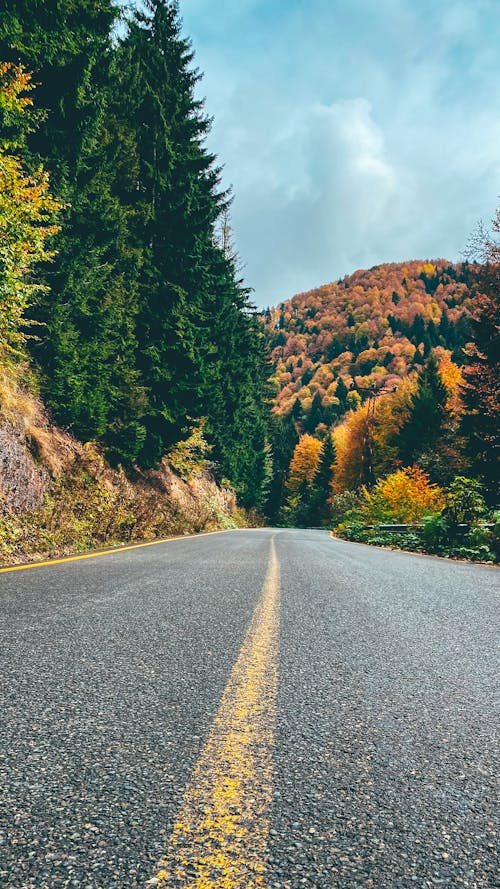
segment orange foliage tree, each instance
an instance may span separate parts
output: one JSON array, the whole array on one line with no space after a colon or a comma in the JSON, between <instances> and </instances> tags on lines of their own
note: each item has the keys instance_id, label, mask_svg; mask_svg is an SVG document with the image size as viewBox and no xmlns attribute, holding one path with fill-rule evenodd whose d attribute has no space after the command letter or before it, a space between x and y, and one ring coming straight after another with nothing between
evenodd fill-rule
<instances>
[{"instance_id":1,"label":"orange foliage tree","mask_svg":"<svg viewBox=\"0 0 500 889\"><path fill-rule=\"evenodd\" d=\"M343 421L334 431L337 458L333 488L333 494L340 494L347 490L357 490L361 485L370 483L370 476L380 478L403 465L399 457L398 435L411 413L411 400L417 388L417 375L412 375L400 381L396 389L364 404L346 415ZM436 349L439 368L449 396L446 406L447 422L441 439L435 450L441 461L448 464L453 471L463 469L456 437L456 426L462 410L460 395L461 370L452 362L449 351Z\"/></svg>"},{"instance_id":2,"label":"orange foliage tree","mask_svg":"<svg viewBox=\"0 0 500 889\"><path fill-rule=\"evenodd\" d=\"M296 445L290 465L289 477L286 483L287 497L282 510L282 518L290 525L305 527L315 522L317 510L317 491L315 483L322 452L322 442L308 434L303 434Z\"/></svg>"},{"instance_id":3,"label":"orange foliage tree","mask_svg":"<svg viewBox=\"0 0 500 889\"><path fill-rule=\"evenodd\" d=\"M411 398L416 388L416 376L411 376L401 381L396 391L381 397L377 400L374 411L373 436L374 473L377 478L385 476L392 470L398 467L398 450L397 439L399 431L409 415Z\"/></svg>"},{"instance_id":4,"label":"orange foliage tree","mask_svg":"<svg viewBox=\"0 0 500 889\"><path fill-rule=\"evenodd\" d=\"M286 487L290 493L295 494L308 487L311 487L319 465L320 456L322 449L322 444L319 440L308 434L304 434L296 445L290 465L289 477L286 484Z\"/></svg>"},{"instance_id":5,"label":"orange foliage tree","mask_svg":"<svg viewBox=\"0 0 500 889\"><path fill-rule=\"evenodd\" d=\"M332 489L334 494L342 493L347 490L355 490L367 481L367 471L369 464L369 432L368 407L365 403L355 411L350 412L342 424L335 429L333 435L336 454L335 468Z\"/></svg>"},{"instance_id":6,"label":"orange foliage tree","mask_svg":"<svg viewBox=\"0 0 500 889\"><path fill-rule=\"evenodd\" d=\"M452 417L460 417L463 411L463 404L461 396L461 388L463 384L463 375L461 369L453 362L450 352L446 350L437 348L436 351L440 376L448 392L449 396L446 406Z\"/></svg>"},{"instance_id":7,"label":"orange foliage tree","mask_svg":"<svg viewBox=\"0 0 500 889\"><path fill-rule=\"evenodd\" d=\"M33 270L37 263L50 260L54 254L46 247L46 240L59 230L54 221L61 204L49 193L48 175L41 167L33 173L28 173L17 153L19 147L12 139L2 138L0 142L0 354L3 360L21 355L21 348L25 338L22 329L26 323L25 311L42 286L33 281ZM32 100L24 94L32 88L30 76L20 67L3 62L0 66L0 118L4 132L8 132L18 117L22 117Z\"/></svg>"},{"instance_id":8,"label":"orange foliage tree","mask_svg":"<svg viewBox=\"0 0 500 889\"><path fill-rule=\"evenodd\" d=\"M363 489L363 501L360 509L366 521L372 522L381 521L398 522L411 524L419 522L426 515L438 513L446 506L446 499L443 490L438 486L431 483L428 474L418 467L414 466L398 470L385 478L378 481L374 488L370 491Z\"/></svg>"}]
</instances>

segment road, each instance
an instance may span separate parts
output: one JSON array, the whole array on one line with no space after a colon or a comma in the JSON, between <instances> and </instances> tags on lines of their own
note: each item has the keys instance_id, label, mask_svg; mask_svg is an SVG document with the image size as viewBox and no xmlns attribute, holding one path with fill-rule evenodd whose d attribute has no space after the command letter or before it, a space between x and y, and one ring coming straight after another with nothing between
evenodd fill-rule
<instances>
[{"instance_id":1,"label":"road","mask_svg":"<svg viewBox=\"0 0 500 889\"><path fill-rule=\"evenodd\" d=\"M265 530L229 532L184 539L88 559L0 574L0 619L2 684L0 846L0 885L6 889L123 889L148 886L206 889L339 889L452 886L473 888L499 886L498 807L498 569L386 551L331 539L325 531Z\"/></svg>"}]
</instances>

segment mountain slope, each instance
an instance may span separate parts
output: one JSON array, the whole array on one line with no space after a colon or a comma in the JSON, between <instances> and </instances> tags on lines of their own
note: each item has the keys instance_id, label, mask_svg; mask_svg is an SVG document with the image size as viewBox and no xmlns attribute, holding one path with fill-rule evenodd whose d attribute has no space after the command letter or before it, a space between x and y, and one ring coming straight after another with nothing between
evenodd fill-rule
<instances>
[{"instance_id":1,"label":"mountain slope","mask_svg":"<svg viewBox=\"0 0 500 889\"><path fill-rule=\"evenodd\" d=\"M304 420L308 430L313 431L321 421L329 424L358 403L371 388L390 388L422 364L432 348L440 347L451 352L456 363L462 362L461 349L469 337L468 313L477 290L478 268L467 263L453 264L441 259L432 262L418 261L380 265L365 271L361 270L338 281L296 296L265 313L264 319L270 342L275 372L277 413L287 414L293 410L295 418Z\"/></svg>"}]
</instances>

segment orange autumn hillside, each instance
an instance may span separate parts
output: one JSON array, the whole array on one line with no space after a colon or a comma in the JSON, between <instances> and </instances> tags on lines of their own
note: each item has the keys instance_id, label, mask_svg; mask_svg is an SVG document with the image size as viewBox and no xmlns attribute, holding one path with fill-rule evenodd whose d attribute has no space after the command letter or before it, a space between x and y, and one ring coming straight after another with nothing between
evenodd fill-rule
<instances>
[{"instance_id":1,"label":"orange autumn hillside","mask_svg":"<svg viewBox=\"0 0 500 889\"><path fill-rule=\"evenodd\" d=\"M477 290L478 267L468 263L452 264L445 260L382 264L366 271L359 271L336 282L302 294L265 312L264 319L270 342L275 373L277 413L286 414L293 410L295 416L306 420L306 430L312 432L321 423L331 424L348 409L355 406L370 388L389 388L420 367L432 349L439 347L449 353L458 365L463 362L462 346L467 342L469 334L468 314Z\"/></svg>"}]
</instances>

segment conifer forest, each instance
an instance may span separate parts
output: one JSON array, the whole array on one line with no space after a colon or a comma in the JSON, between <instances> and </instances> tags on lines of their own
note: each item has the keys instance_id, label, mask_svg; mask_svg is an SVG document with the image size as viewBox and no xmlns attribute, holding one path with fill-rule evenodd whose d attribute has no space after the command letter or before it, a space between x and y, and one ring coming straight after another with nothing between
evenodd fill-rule
<instances>
[{"instance_id":1,"label":"conifer forest","mask_svg":"<svg viewBox=\"0 0 500 889\"><path fill-rule=\"evenodd\" d=\"M163 462L186 484L199 471L235 498L240 522L334 529L349 539L487 561L498 560L500 516L498 509L500 382L499 378L500 210L487 230L479 230L462 263L432 258L380 265L299 295L277 293L274 306L257 312L231 243L229 220L232 195L222 187L222 163L207 147L211 111L196 97L200 74L175 1L149 0L125 12L110 0L0 0L0 431L0 549L6 559L16 552L10 527L20 521L26 538L35 520L55 528L58 496L75 497L75 465L49 454L48 435L59 436L58 455L64 452L63 435L79 442L80 481L93 495L91 511L101 516L110 496L106 483L88 472L88 454L126 484L152 478ZM31 505L8 497L1 478L22 460L31 461L30 480L41 489ZM136 519L128 517L101 541L131 538ZM44 424L29 418L28 400L43 405ZM81 498L75 529L89 508ZM21 428L15 412L23 413L22 435L4 430ZM21 436L29 456L19 457ZM392 525L408 526L395 536Z\"/></svg>"}]
</instances>

